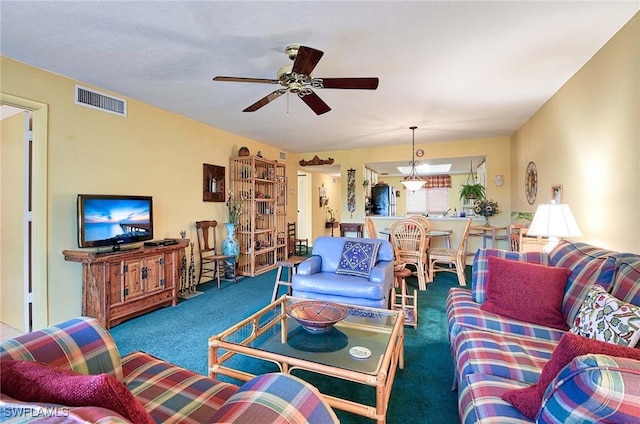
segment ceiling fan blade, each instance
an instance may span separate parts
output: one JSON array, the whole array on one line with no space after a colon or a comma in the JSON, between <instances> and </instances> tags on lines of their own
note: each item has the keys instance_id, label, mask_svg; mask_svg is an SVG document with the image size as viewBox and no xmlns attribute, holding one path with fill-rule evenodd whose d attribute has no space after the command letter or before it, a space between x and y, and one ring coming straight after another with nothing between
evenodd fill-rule
<instances>
[{"instance_id":1,"label":"ceiling fan blade","mask_svg":"<svg viewBox=\"0 0 640 424\"><path fill-rule=\"evenodd\" d=\"M323 55L323 52L309 47L304 46L300 46L298 51L297 56L293 64L292 72L305 75L310 75L313 70Z\"/></svg>"},{"instance_id":2,"label":"ceiling fan blade","mask_svg":"<svg viewBox=\"0 0 640 424\"><path fill-rule=\"evenodd\" d=\"M330 111L331 109L317 94L310 90L306 90L297 94L317 115L320 115Z\"/></svg>"},{"instance_id":3,"label":"ceiling fan blade","mask_svg":"<svg viewBox=\"0 0 640 424\"><path fill-rule=\"evenodd\" d=\"M236 77L220 76L213 77L213 81L232 82L260 83L278 84L280 82L277 80L270 79L254 78Z\"/></svg>"},{"instance_id":4,"label":"ceiling fan blade","mask_svg":"<svg viewBox=\"0 0 640 424\"><path fill-rule=\"evenodd\" d=\"M313 78L313 86L316 88L347 89L355 89L374 90L378 88L379 78L368 78L365 77L361 78Z\"/></svg>"},{"instance_id":5,"label":"ceiling fan blade","mask_svg":"<svg viewBox=\"0 0 640 424\"><path fill-rule=\"evenodd\" d=\"M266 96L250 106L243 110L243 112L253 112L261 108L279 97L287 91L286 89L279 89Z\"/></svg>"}]
</instances>

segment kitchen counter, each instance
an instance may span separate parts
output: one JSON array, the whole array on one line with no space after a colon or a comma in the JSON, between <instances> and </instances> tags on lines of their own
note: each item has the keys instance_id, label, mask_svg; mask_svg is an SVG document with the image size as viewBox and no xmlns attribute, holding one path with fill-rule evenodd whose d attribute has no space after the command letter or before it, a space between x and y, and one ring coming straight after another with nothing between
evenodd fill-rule
<instances>
[{"instance_id":1,"label":"kitchen counter","mask_svg":"<svg viewBox=\"0 0 640 424\"><path fill-rule=\"evenodd\" d=\"M459 217L449 216L443 216L437 215L435 216L426 216L426 218L430 220L445 221L449 220L456 221L465 220L469 217L474 219L474 224L476 220L483 223L484 222L484 218L480 216ZM393 216L373 215L369 215L370 218L383 220L385 219L395 221L401 219L406 219L408 216Z\"/></svg>"}]
</instances>

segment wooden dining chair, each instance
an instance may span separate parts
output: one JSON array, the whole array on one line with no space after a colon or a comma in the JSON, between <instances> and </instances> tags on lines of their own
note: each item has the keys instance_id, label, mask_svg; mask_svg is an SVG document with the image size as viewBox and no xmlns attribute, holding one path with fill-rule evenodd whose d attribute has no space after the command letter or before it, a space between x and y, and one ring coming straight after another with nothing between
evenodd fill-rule
<instances>
[{"instance_id":1,"label":"wooden dining chair","mask_svg":"<svg viewBox=\"0 0 640 424\"><path fill-rule=\"evenodd\" d=\"M394 222L391 227L390 232L390 240L394 249L395 261L403 262L416 268L415 274L418 279L418 285L420 290L426 290L426 283L431 281L428 271L427 252L427 247L428 240L427 233L423 225L413 220L405 219Z\"/></svg>"},{"instance_id":2,"label":"wooden dining chair","mask_svg":"<svg viewBox=\"0 0 640 424\"><path fill-rule=\"evenodd\" d=\"M296 223L292 222L287 224L287 235L289 242L289 256L294 255L303 255L302 251L304 247L304 254L307 255L309 247L308 243L308 239L302 239L297 237Z\"/></svg>"},{"instance_id":3,"label":"wooden dining chair","mask_svg":"<svg viewBox=\"0 0 640 424\"><path fill-rule=\"evenodd\" d=\"M204 275L217 278L218 289L220 290L221 279L220 275L228 270L233 273L233 282L237 283L237 276L236 257L232 255L217 254L216 233L217 221L212 220L206 221L197 221L196 226L200 259L200 271L198 281L199 285Z\"/></svg>"},{"instance_id":4,"label":"wooden dining chair","mask_svg":"<svg viewBox=\"0 0 640 424\"><path fill-rule=\"evenodd\" d=\"M473 219L469 218L466 224L462 234L457 248L429 248L429 274L433 279L436 272L444 271L457 273L459 285L466 286L465 268L466 264L466 248L470 226Z\"/></svg>"}]
</instances>

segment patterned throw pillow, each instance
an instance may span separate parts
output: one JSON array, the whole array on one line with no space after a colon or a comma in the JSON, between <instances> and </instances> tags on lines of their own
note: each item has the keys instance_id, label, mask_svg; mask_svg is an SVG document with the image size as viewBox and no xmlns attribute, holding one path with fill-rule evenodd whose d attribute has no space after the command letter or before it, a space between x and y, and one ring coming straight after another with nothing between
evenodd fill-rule
<instances>
[{"instance_id":1,"label":"patterned throw pillow","mask_svg":"<svg viewBox=\"0 0 640 424\"><path fill-rule=\"evenodd\" d=\"M372 269L375 265L379 248L381 244L379 241L373 241L369 240L365 241L361 239L358 240L346 239L343 248L339 263L336 270L336 274L350 275L368 278Z\"/></svg>"},{"instance_id":2,"label":"patterned throw pillow","mask_svg":"<svg viewBox=\"0 0 640 424\"><path fill-rule=\"evenodd\" d=\"M604 288L598 285L594 285L588 294L578 312L571 329L571 333L584 336L593 339L630 347L634 347L640 338L640 307L621 301L608 293Z\"/></svg>"},{"instance_id":3,"label":"patterned throw pillow","mask_svg":"<svg viewBox=\"0 0 640 424\"><path fill-rule=\"evenodd\" d=\"M501 397L529 418L535 420L541 407L543 397L548 387L564 367L570 363L576 357L588 354L601 354L610 356L640 360L640 350L590 339L569 333L565 333L562 337L548 362L544 365L537 383L521 389L508 390ZM609 394L613 394L614 390L610 390ZM576 396L580 393L571 393ZM604 389L602 395L606 396Z\"/></svg>"}]
</instances>

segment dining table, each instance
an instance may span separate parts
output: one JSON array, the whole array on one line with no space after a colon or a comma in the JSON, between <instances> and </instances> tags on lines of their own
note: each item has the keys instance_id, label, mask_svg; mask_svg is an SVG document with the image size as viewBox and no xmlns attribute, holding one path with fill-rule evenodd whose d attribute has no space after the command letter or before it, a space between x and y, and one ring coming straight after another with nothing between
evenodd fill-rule
<instances>
[{"instance_id":1,"label":"dining table","mask_svg":"<svg viewBox=\"0 0 640 424\"><path fill-rule=\"evenodd\" d=\"M431 230L426 233L429 238L445 237L445 243L447 248L451 248L451 244L450 237L452 233L452 230ZM385 228L379 231L380 234L387 236L387 240L390 240L391 230L390 228Z\"/></svg>"}]
</instances>

